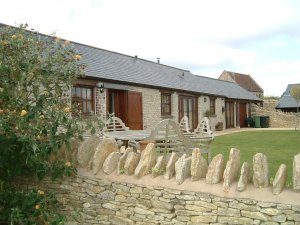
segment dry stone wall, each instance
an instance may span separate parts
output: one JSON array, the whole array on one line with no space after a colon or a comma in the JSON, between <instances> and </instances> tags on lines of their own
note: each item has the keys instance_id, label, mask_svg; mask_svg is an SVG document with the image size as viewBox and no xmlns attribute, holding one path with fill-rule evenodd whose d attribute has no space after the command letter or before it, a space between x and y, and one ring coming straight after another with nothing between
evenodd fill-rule
<instances>
[{"instance_id":1,"label":"dry stone wall","mask_svg":"<svg viewBox=\"0 0 300 225\"><path fill-rule=\"evenodd\" d=\"M280 204L270 203L248 199L236 199L220 197L210 194L172 189L131 184L123 182L114 182L100 178L87 176L78 174L76 177L60 182L52 182L49 180L40 184L37 188L45 190L55 190L58 194L59 199L62 204L62 210L68 217L68 225L107 225L131 225L135 224L142 225L202 225L214 224L216 225L227 224L249 224L274 225L278 224L287 225L300 225L300 205Z\"/></svg>"},{"instance_id":2,"label":"dry stone wall","mask_svg":"<svg viewBox=\"0 0 300 225\"><path fill-rule=\"evenodd\" d=\"M283 112L280 110L276 110L275 108L277 104L277 100L270 100L268 101L264 101L263 107L258 106L256 105L252 105L252 110L251 114L253 115L262 116L269 116L269 127L280 128L290 128L295 127L295 113L289 113Z\"/></svg>"},{"instance_id":3,"label":"dry stone wall","mask_svg":"<svg viewBox=\"0 0 300 225\"><path fill-rule=\"evenodd\" d=\"M249 166L244 162L240 174L240 151L236 149L231 149L229 160L226 164L224 156L220 154L214 157L209 165L198 165L203 163L199 154L199 149L194 149L192 156L183 155L179 159L174 152L167 163L167 158L156 155L153 143L148 144L147 148L141 153L122 148L122 152L116 149L116 141L109 139L104 139L99 143L95 143L92 137L82 144L88 149L90 160L87 158L79 159L84 156L82 146L78 152L78 160L85 161L86 168L80 169L75 177L59 182L53 182L49 180L34 185L36 189L45 191L54 190L61 204L61 210L68 218L68 225L95 225L102 224L129 225L133 224L144 225L205 225L211 224L218 225L223 224L300 225L300 193L298 193L300 185L300 154L296 155L293 162L293 175L294 191L291 199L284 199L280 201L264 201L265 195L271 191L264 188L269 185L267 159L263 154L257 153L253 158L253 164L254 195L262 193L260 197L253 198L249 197L245 198L230 195L230 191L236 188L240 191L248 192L248 183L250 179ZM272 187L274 199L281 197L286 178L286 166L281 164ZM208 190L204 191L198 178L212 189L216 189L219 183L221 192L214 194ZM185 189L181 188L191 176L197 177L196 182L194 179ZM147 183L133 182L132 178L139 182L152 171L150 178ZM204 166L207 171L206 176L198 177L199 169ZM154 184L153 175L155 171L159 173L154 176L160 176L160 183ZM237 180L241 173L237 188L231 183ZM26 184L34 184L26 179ZM173 182L173 185L165 185L169 182ZM96 165L97 173L95 173L94 165ZM92 157L90 152L96 152ZM198 186L195 190L190 187ZM125 173L120 176L115 174ZM127 159L123 158L127 154Z\"/></svg>"}]
</instances>

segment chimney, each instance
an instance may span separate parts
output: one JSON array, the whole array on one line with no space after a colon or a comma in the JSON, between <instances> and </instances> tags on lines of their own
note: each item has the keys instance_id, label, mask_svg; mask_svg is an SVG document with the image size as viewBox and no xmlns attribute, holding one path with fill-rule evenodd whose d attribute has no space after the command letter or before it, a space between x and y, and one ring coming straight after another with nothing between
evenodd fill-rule
<instances>
[{"instance_id":1,"label":"chimney","mask_svg":"<svg viewBox=\"0 0 300 225\"><path fill-rule=\"evenodd\" d=\"M157 63L160 64L160 58L157 58Z\"/></svg>"},{"instance_id":2,"label":"chimney","mask_svg":"<svg viewBox=\"0 0 300 225\"><path fill-rule=\"evenodd\" d=\"M135 61L137 61L138 57L136 54L134 57Z\"/></svg>"}]
</instances>

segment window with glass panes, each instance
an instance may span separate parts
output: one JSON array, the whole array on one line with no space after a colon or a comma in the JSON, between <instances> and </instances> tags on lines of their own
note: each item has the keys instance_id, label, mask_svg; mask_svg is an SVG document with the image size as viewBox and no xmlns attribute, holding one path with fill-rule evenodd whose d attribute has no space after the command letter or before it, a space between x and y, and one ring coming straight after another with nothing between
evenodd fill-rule
<instances>
[{"instance_id":1,"label":"window with glass panes","mask_svg":"<svg viewBox=\"0 0 300 225\"><path fill-rule=\"evenodd\" d=\"M210 98L210 115L215 115L215 98Z\"/></svg>"},{"instance_id":2,"label":"window with glass panes","mask_svg":"<svg viewBox=\"0 0 300 225\"><path fill-rule=\"evenodd\" d=\"M84 86L74 86L72 89L72 104L80 110L83 114L87 114L91 113L92 110L93 112L93 89L92 87Z\"/></svg>"},{"instance_id":3,"label":"window with glass panes","mask_svg":"<svg viewBox=\"0 0 300 225\"><path fill-rule=\"evenodd\" d=\"M164 115L171 115L171 93L161 93L161 114Z\"/></svg>"}]
</instances>

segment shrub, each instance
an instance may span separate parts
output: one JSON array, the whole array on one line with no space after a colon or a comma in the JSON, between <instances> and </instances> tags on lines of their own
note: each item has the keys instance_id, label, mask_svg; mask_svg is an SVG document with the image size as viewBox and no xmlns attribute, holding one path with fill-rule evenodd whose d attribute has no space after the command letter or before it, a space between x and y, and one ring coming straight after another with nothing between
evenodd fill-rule
<instances>
[{"instance_id":1,"label":"shrub","mask_svg":"<svg viewBox=\"0 0 300 225\"><path fill-rule=\"evenodd\" d=\"M58 153L63 144L69 146L72 137L81 138L82 130L76 119L72 121L71 112L70 92L72 84L78 77L83 75L84 66L79 63L80 55L75 52L70 42L51 36L42 35L37 32L27 30L27 24L19 27L0 26L0 149L0 180L1 184L0 191L0 223L19 224L42 224L51 219L53 224L63 223L62 217L56 216L51 207L56 204L55 195L48 193L14 188L13 184L19 176L32 176L42 180L46 175L54 178L75 173L75 167L63 158L50 163L49 156Z\"/></svg>"}]
</instances>

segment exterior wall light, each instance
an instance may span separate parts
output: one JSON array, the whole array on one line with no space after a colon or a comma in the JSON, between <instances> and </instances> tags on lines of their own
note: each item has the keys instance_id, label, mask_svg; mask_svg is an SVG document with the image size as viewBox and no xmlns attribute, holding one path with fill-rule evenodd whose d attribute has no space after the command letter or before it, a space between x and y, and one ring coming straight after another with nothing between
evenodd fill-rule
<instances>
[{"instance_id":1,"label":"exterior wall light","mask_svg":"<svg viewBox=\"0 0 300 225\"><path fill-rule=\"evenodd\" d=\"M103 82L99 82L99 84L98 82L96 86L100 89L100 93L103 93L104 91L104 83Z\"/></svg>"}]
</instances>

